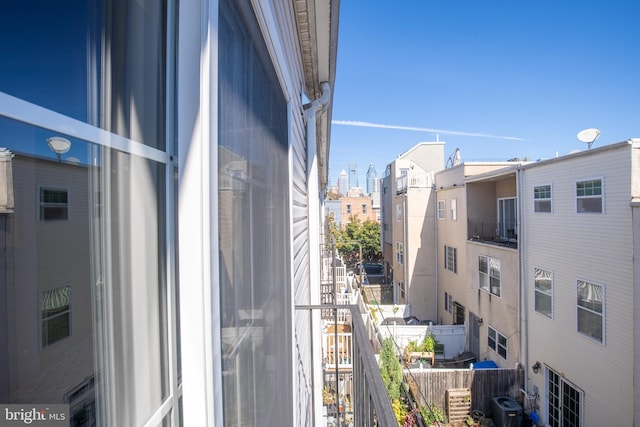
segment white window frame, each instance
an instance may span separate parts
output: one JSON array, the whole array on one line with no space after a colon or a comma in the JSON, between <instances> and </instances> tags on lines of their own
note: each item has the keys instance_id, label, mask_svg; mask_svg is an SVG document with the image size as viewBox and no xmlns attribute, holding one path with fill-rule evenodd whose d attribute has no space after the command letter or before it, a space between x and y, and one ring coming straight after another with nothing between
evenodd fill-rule
<instances>
[{"instance_id":1,"label":"white window frame","mask_svg":"<svg viewBox=\"0 0 640 427\"><path fill-rule=\"evenodd\" d=\"M504 360L508 360L508 338L497 330L491 326L488 326L487 331L487 346L491 349L500 357ZM504 352L504 356L500 353Z\"/></svg>"},{"instance_id":2,"label":"white window frame","mask_svg":"<svg viewBox=\"0 0 640 427\"><path fill-rule=\"evenodd\" d=\"M174 196L174 179L177 162L174 153L174 141L182 146L184 156L181 160L200 164L204 163L201 159L210 159L213 165L217 165L217 154L209 154L210 135L216 132L208 128L200 136L193 132L194 123L208 122L208 117L203 118L201 110L185 108L178 109L179 113L190 126L184 126L181 137L173 138L174 123L170 121L166 123L167 129L166 148L160 149L136 141L46 108L39 104L26 101L12 96L0 91L0 117L6 118L47 130L59 135L71 136L97 147L111 149L146 160L158 162L165 167L165 208L166 240L164 244L167 281L167 300L164 307L170 307L167 311L167 320L171 326L167 328L167 334L163 337L167 342L168 353L165 362L169 367L169 382L163 401L156 406L155 410L146 421L147 425L158 425L164 420L171 418L174 425L178 425L180 414L185 416L185 425L190 425L186 418L188 413L201 424L204 420L211 419L206 425L213 425L213 404L207 401L209 418L204 416L205 412L191 411L191 403L186 403L197 399L186 399L180 412L178 408L184 389L190 387L185 380L188 370L194 369L199 383L203 383L203 372L210 376L212 362L210 357L200 366L195 366L190 349L185 346L189 339L188 334L182 334L182 386L178 380L178 338L175 319L177 316L175 296L177 295L175 278L176 274L175 256L177 229L174 233L175 213L181 212L180 224L187 224L186 228L180 227L180 240L184 242L184 249L180 253L180 257L191 260L188 266L180 269L180 279L184 273L197 280L185 280L180 295L182 319L191 320L194 314L188 312L197 306L203 310L211 298L210 291L211 285L208 281L205 288L208 294L189 299L187 290L197 291L197 281L202 281L205 275L203 266L210 267L202 258L189 257L196 249L210 246L194 244L199 240L210 239L208 231L200 229L193 233L186 232L187 228L197 228L194 222L182 213L187 212L201 211L200 215L205 212L203 194L209 194L202 190L202 185L181 185L180 209L174 209L178 201ZM202 67L192 64L200 64L207 49L216 50L201 40L201 27L190 25L194 17L200 15L200 4L190 8L194 15L186 14L187 8L181 8L179 16L172 2L168 3L167 16L178 16L184 25L179 25L181 38L187 46L192 47L191 43L201 41L201 49L177 49L182 53L188 50L192 57L186 60L186 54L181 58L182 68L187 67L196 72L202 72ZM211 91L202 89L200 80L192 78L193 74L177 73L183 83L182 88L190 87L193 91L181 90L179 95L186 100L199 98L201 106L217 105L208 103ZM176 105L173 87L177 80L176 76L173 72L175 59L170 48L167 60L167 75L166 79L167 109ZM219 335L200 333L194 330L192 321L181 321L183 331L188 330L190 334L196 334L196 338L192 338L196 350L203 351L202 336L211 336L214 342L219 342ZM210 388L196 387L206 401L206 396L222 396L221 381L210 380ZM166 45L171 46L178 43L174 38L173 29L168 29ZM198 195L189 203L183 203L186 198L185 186ZM115 407L113 402L104 406L105 418ZM205 151L195 155L198 143L206 145ZM200 224L207 222L215 223L217 216L203 218ZM201 323L211 332L211 318ZM104 372L105 380L113 383L112 374ZM192 38L181 36L190 31ZM185 170L181 166L179 173L183 176ZM112 319L105 319L105 323L111 324ZM73 328L71 324L69 333L73 335ZM170 116L173 111L167 111L166 115ZM100 352L105 358L110 356ZM190 393L191 397L198 393Z\"/></svg>"},{"instance_id":3,"label":"white window frame","mask_svg":"<svg viewBox=\"0 0 640 427\"><path fill-rule=\"evenodd\" d=\"M72 306L71 302L72 298L71 287L69 283L65 283L65 284L40 291L39 294L39 314L40 340L40 349L46 349L72 336ZM44 309L43 304L43 296L48 293L54 292L67 287L68 297L67 308L63 311L46 317L43 312ZM53 342L49 342L48 337L46 343L43 339L44 332L46 327L45 323L56 318L63 316L64 315L68 315L68 328L67 335Z\"/></svg>"},{"instance_id":4,"label":"white window frame","mask_svg":"<svg viewBox=\"0 0 640 427\"><path fill-rule=\"evenodd\" d=\"M488 292L493 295L497 297L501 297L501 262L499 259L495 258L485 255L478 255L478 266L479 288L484 291ZM487 271L482 271L480 268L480 262L481 258L485 258L486 260ZM492 268L492 262L497 263L499 276L496 277ZM497 292L495 292L493 283L491 279L498 281L497 288ZM483 278L487 278L484 281Z\"/></svg>"},{"instance_id":5,"label":"white window frame","mask_svg":"<svg viewBox=\"0 0 640 427\"><path fill-rule=\"evenodd\" d=\"M446 245L444 247L444 268L449 271L453 273L457 274L457 248Z\"/></svg>"},{"instance_id":6,"label":"white window frame","mask_svg":"<svg viewBox=\"0 0 640 427\"><path fill-rule=\"evenodd\" d=\"M396 262L399 264L403 264L403 243L399 241L396 241Z\"/></svg>"},{"instance_id":7,"label":"white window frame","mask_svg":"<svg viewBox=\"0 0 640 427\"><path fill-rule=\"evenodd\" d=\"M445 311L451 314L452 314L453 310L453 298L451 294L445 291L444 294L444 307Z\"/></svg>"},{"instance_id":8,"label":"white window frame","mask_svg":"<svg viewBox=\"0 0 640 427\"><path fill-rule=\"evenodd\" d=\"M396 222L401 222L402 220L402 205L398 203L397 205L396 203Z\"/></svg>"},{"instance_id":9,"label":"white window frame","mask_svg":"<svg viewBox=\"0 0 640 427\"><path fill-rule=\"evenodd\" d=\"M577 278L575 284L576 293L575 291L576 310L575 314L576 324L576 331L581 335L603 345L605 344L606 322L606 313L605 309L606 301L606 294L604 285L593 281ZM578 293L581 283L587 284L599 288L601 303L600 313L593 308L580 304ZM579 320L580 312L582 312L600 317L601 325L601 338L590 334L588 330L581 330ZM596 288L594 290L595 297L598 297Z\"/></svg>"},{"instance_id":10,"label":"white window frame","mask_svg":"<svg viewBox=\"0 0 640 427\"><path fill-rule=\"evenodd\" d=\"M39 186L37 195L38 199L38 217L39 221L43 222L58 221L68 221L71 219L69 217L70 211L69 207L70 203L69 198L70 196L68 188L51 186ZM66 193L67 202L65 203L45 202L43 199L43 191L47 191L51 191L62 192ZM66 212L65 218L52 218L48 219L43 216L44 211L48 208L64 208Z\"/></svg>"},{"instance_id":11,"label":"white window frame","mask_svg":"<svg viewBox=\"0 0 640 427\"><path fill-rule=\"evenodd\" d=\"M533 205L534 213L553 213L553 205L552 201L553 195L553 184L544 184L542 185L538 185L533 187ZM545 191L546 194L546 187L548 187L548 197L537 197L537 191L541 192ZM544 210L540 209L540 206L546 206L547 202L550 210Z\"/></svg>"},{"instance_id":12,"label":"white window frame","mask_svg":"<svg viewBox=\"0 0 640 427\"><path fill-rule=\"evenodd\" d=\"M557 425L561 424L566 411L572 411L578 422L577 427L582 427L584 424L584 392L579 388L565 378L564 374L559 373L545 365L545 382L547 407L546 418L547 425ZM565 405L567 399L573 400L578 403ZM551 419L553 413L557 413L557 419ZM578 400L572 399L572 395L578 395ZM560 392L555 396L554 391ZM575 412L575 406L579 408ZM558 406L553 405L558 402Z\"/></svg>"},{"instance_id":13,"label":"white window frame","mask_svg":"<svg viewBox=\"0 0 640 427\"><path fill-rule=\"evenodd\" d=\"M576 180L574 185L575 205L575 212L578 214L594 214L599 215L605 213L605 184L604 177L595 177L586 179ZM600 181L600 194L596 194L578 195L578 185L582 183L594 182L595 181ZM595 200L600 199L600 211L590 211L580 210L580 200Z\"/></svg>"},{"instance_id":14,"label":"white window frame","mask_svg":"<svg viewBox=\"0 0 640 427\"><path fill-rule=\"evenodd\" d=\"M456 198L452 198L450 201L450 218L452 221L456 221L457 219L457 200Z\"/></svg>"},{"instance_id":15,"label":"white window frame","mask_svg":"<svg viewBox=\"0 0 640 427\"><path fill-rule=\"evenodd\" d=\"M512 241L517 241L517 197L506 197L497 199L497 216L498 234L501 239ZM511 229L512 233L508 233ZM512 211L509 211L511 207Z\"/></svg>"},{"instance_id":16,"label":"white window frame","mask_svg":"<svg viewBox=\"0 0 640 427\"><path fill-rule=\"evenodd\" d=\"M553 293L554 287L553 272L544 268L534 267L534 285L533 289L534 293L534 311L544 316L553 319L554 300ZM550 299L550 312L548 313L538 310L536 302L539 296ZM549 292L538 288L538 280L543 278L547 273L551 282Z\"/></svg>"},{"instance_id":17,"label":"white window frame","mask_svg":"<svg viewBox=\"0 0 640 427\"><path fill-rule=\"evenodd\" d=\"M438 200L437 203L437 219L440 220L446 220L446 200Z\"/></svg>"}]
</instances>

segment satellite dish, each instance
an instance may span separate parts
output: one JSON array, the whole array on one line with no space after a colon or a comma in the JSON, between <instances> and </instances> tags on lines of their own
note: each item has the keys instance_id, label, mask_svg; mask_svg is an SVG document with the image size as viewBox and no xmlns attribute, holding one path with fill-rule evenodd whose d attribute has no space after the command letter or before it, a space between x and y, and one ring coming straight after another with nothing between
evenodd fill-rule
<instances>
[{"instance_id":1,"label":"satellite dish","mask_svg":"<svg viewBox=\"0 0 640 427\"><path fill-rule=\"evenodd\" d=\"M47 142L50 148L56 155L60 162L61 155L69 151L71 146L71 142L67 139L62 137L56 137L47 138Z\"/></svg>"},{"instance_id":2,"label":"satellite dish","mask_svg":"<svg viewBox=\"0 0 640 427\"><path fill-rule=\"evenodd\" d=\"M580 141L588 144L588 149L590 149L594 141L598 138L600 134L600 130L599 130L595 128L588 128L581 131L577 134L577 137Z\"/></svg>"},{"instance_id":3,"label":"satellite dish","mask_svg":"<svg viewBox=\"0 0 640 427\"><path fill-rule=\"evenodd\" d=\"M450 155L446 163L445 169L446 168L447 168L459 165L461 161L460 149L456 148L455 152Z\"/></svg>"}]
</instances>

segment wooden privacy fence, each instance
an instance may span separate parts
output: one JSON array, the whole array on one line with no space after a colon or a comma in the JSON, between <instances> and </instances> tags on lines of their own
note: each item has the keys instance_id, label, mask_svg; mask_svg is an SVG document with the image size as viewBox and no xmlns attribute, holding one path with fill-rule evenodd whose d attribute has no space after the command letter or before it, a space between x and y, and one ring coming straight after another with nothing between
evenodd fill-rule
<instances>
[{"instance_id":1,"label":"wooden privacy fence","mask_svg":"<svg viewBox=\"0 0 640 427\"><path fill-rule=\"evenodd\" d=\"M471 409L478 409L486 413L490 411L491 399L495 396L509 396L517 400L522 397L519 390L524 387L524 373L522 369L412 369L404 371L404 376L419 407L428 404L434 404L444 411L447 406L447 390L468 388L471 392Z\"/></svg>"}]
</instances>

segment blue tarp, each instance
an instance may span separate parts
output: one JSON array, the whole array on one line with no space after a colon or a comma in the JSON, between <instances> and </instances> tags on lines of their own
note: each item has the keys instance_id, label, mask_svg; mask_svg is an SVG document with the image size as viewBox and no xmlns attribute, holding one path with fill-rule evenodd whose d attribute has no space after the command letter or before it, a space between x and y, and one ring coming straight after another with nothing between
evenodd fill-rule
<instances>
[{"instance_id":1,"label":"blue tarp","mask_svg":"<svg viewBox=\"0 0 640 427\"><path fill-rule=\"evenodd\" d=\"M484 360L486 361L481 361L473 363L473 369L489 369L498 368L498 366L494 361L490 360Z\"/></svg>"}]
</instances>

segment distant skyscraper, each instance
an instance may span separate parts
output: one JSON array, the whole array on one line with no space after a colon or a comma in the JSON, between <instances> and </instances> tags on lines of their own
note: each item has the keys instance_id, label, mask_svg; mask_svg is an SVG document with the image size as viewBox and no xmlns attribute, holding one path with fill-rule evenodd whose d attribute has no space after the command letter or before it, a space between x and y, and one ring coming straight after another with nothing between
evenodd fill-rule
<instances>
[{"instance_id":1,"label":"distant skyscraper","mask_svg":"<svg viewBox=\"0 0 640 427\"><path fill-rule=\"evenodd\" d=\"M366 190L368 194L371 194L377 191L376 189L377 173L373 163L370 163L366 176L367 181L366 186Z\"/></svg>"},{"instance_id":2,"label":"distant skyscraper","mask_svg":"<svg viewBox=\"0 0 640 427\"><path fill-rule=\"evenodd\" d=\"M349 166L349 188L357 187L359 186L358 181L357 168L357 164L355 163L350 163Z\"/></svg>"},{"instance_id":3,"label":"distant skyscraper","mask_svg":"<svg viewBox=\"0 0 640 427\"><path fill-rule=\"evenodd\" d=\"M342 170L339 175L338 180L338 188L341 195L343 195L347 194L349 187L349 181L347 172L344 170Z\"/></svg>"}]
</instances>

